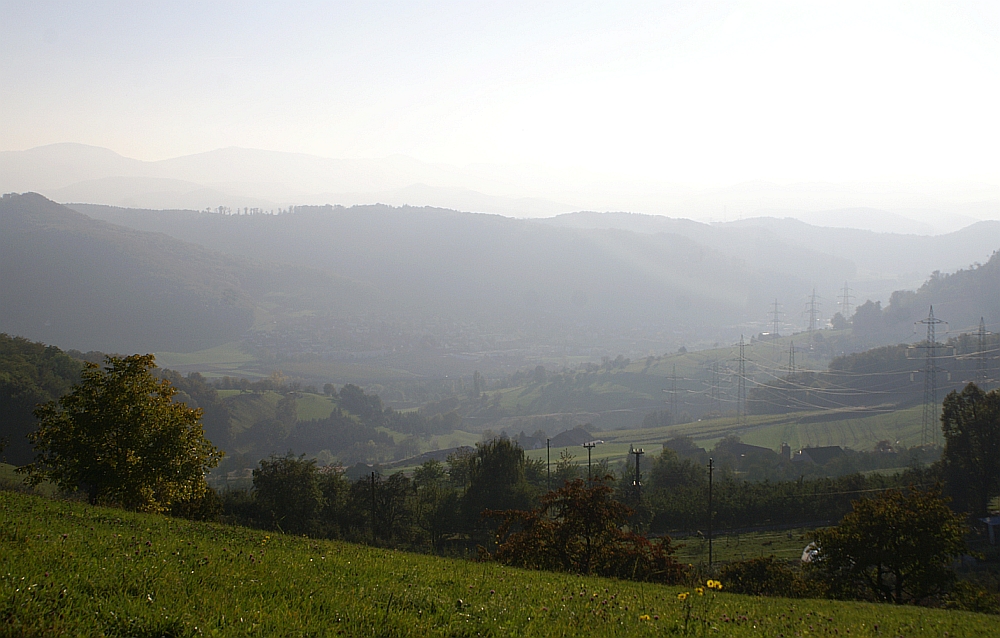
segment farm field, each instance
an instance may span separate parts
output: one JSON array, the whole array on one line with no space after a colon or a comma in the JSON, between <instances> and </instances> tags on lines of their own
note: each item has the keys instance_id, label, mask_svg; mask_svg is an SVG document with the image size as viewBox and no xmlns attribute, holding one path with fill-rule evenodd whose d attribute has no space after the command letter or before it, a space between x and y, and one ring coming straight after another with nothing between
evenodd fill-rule
<instances>
[{"instance_id":1,"label":"farm field","mask_svg":"<svg viewBox=\"0 0 1000 638\"><path fill-rule=\"evenodd\" d=\"M730 434L738 435L743 442L778 450L783 441L795 449L811 446L837 445L858 450L871 450L879 440L899 441L902 446L918 445L920 441L922 406L916 406L907 409L861 416L832 419L828 413L803 412L775 415L750 415L743 427L738 424L734 416L655 428L602 431L594 435L608 442L633 442L637 445L659 444L673 437L689 436L701 447L710 448L719 440Z\"/></svg>"},{"instance_id":2,"label":"farm field","mask_svg":"<svg viewBox=\"0 0 1000 638\"><path fill-rule=\"evenodd\" d=\"M785 560L799 560L803 549L812 539L812 529L798 528L795 529L753 532L740 534L716 531L713 541L713 562L725 562L770 556ZM708 543L706 538L694 536L683 537L671 536L677 548L676 557L679 561L702 567L708 566Z\"/></svg>"},{"instance_id":3,"label":"farm field","mask_svg":"<svg viewBox=\"0 0 1000 638\"><path fill-rule=\"evenodd\" d=\"M260 360L242 350L238 342L232 342L211 348L188 353L168 352L157 352L156 357L158 366L185 374L197 372L210 379L227 376L256 380L267 377L277 369L290 376L331 379L340 384L353 380L363 379L368 383L374 383L417 378L415 374L404 370L346 361L283 361L279 363Z\"/></svg>"},{"instance_id":4,"label":"farm field","mask_svg":"<svg viewBox=\"0 0 1000 638\"><path fill-rule=\"evenodd\" d=\"M260 636L283 635L413 636L646 636L674 634L742 636L845 635L966 636L995 634L995 618L971 613L818 600L767 599L723 593L693 598L690 623L684 632L685 603L676 596L692 587L650 585L570 575L509 569L494 564L441 558L128 512L0 491L0 636L102 635L139 636Z\"/></svg>"},{"instance_id":5,"label":"farm field","mask_svg":"<svg viewBox=\"0 0 1000 638\"><path fill-rule=\"evenodd\" d=\"M605 441L592 449L592 463L605 459L613 464L628 460L630 446L642 447L647 455L643 460L645 464L661 452L663 443L674 437L689 436L702 448L711 449L717 441L730 434L738 435L743 442L769 448L777 452L782 442L788 443L794 450L805 447L834 445L857 450L872 450L877 442L884 439L898 441L905 446L919 444L922 413L922 406L916 406L908 409L856 418L816 421L818 413L795 413L779 415L749 416L747 425L739 426L734 416L655 428L599 431L594 433L594 438ZM558 461L564 449L573 455L577 463L585 466L587 462L587 451L580 446L550 448L552 463ZM547 451L543 449L526 451L528 458L545 460Z\"/></svg>"}]
</instances>

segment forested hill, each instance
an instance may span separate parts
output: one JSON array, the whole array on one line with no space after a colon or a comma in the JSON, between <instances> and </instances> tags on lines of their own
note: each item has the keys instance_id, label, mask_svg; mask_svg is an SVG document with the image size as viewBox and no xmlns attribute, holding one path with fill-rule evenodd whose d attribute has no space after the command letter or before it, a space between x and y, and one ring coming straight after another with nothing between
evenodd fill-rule
<instances>
[{"instance_id":1,"label":"forested hill","mask_svg":"<svg viewBox=\"0 0 1000 638\"><path fill-rule=\"evenodd\" d=\"M487 322L566 337L566 326L585 324L618 330L652 325L676 334L697 334L703 339L719 338L721 332L751 318L764 317L775 297L789 298L807 295L818 279L837 287L856 273L851 263L804 250L795 251L803 259L778 266L774 260L758 263L728 254L675 233L644 234L614 229L571 229L493 215L463 213L444 209L382 206L330 207L297 207L293 213L277 215L225 215L187 211L146 211L74 204L81 212L133 228L156 231L230 253L318 267L373 284L399 302L404 311L460 321Z\"/></svg>"},{"instance_id":2,"label":"forested hill","mask_svg":"<svg viewBox=\"0 0 1000 638\"><path fill-rule=\"evenodd\" d=\"M31 192L23 195L8 194L0 198L0 331L77 349L116 352L189 351L209 347L237 338L253 325L256 307L264 300L279 295L284 306L348 304L361 293L351 282L317 271L294 267L270 265L218 253L157 233L141 232L93 219Z\"/></svg>"},{"instance_id":3,"label":"forested hill","mask_svg":"<svg viewBox=\"0 0 1000 638\"><path fill-rule=\"evenodd\" d=\"M880 304L870 302L858 307L853 319L853 332L859 344L872 346L887 343L899 343L926 336L926 325L915 323L927 318L932 305L937 319L947 322L936 329L936 338L978 331L980 319L985 321L987 331L997 333L1000 323L1000 250L984 264L977 264L950 274L934 273L917 291L898 291L892 295L885 309Z\"/></svg>"},{"instance_id":4,"label":"forested hill","mask_svg":"<svg viewBox=\"0 0 1000 638\"><path fill-rule=\"evenodd\" d=\"M915 288L934 271L950 272L985 260L1000 247L1000 221L980 221L958 231L940 235L923 235L877 232L848 228L834 228L817 226L792 218L759 217L725 223L708 224L660 216L623 213L578 212L561 215L538 222L562 227L586 229L618 229L650 234L666 232L679 234L692 240L757 263L799 263L811 277L814 268L827 267L822 261L817 264L813 255L819 254L849 261L856 266L860 277L878 280L883 285L895 285L884 294L870 297L885 299L893 290ZM853 291L865 295L877 291L874 280L869 286L858 280L851 280ZM849 209L831 212L847 216L864 214L869 211Z\"/></svg>"},{"instance_id":5,"label":"forested hill","mask_svg":"<svg viewBox=\"0 0 1000 638\"><path fill-rule=\"evenodd\" d=\"M30 462L34 455L26 434L34 430L36 425L32 412L36 404L56 399L67 393L73 384L77 383L83 366L81 361L70 356L55 347L0 333L0 447L4 447L0 460L20 465Z\"/></svg>"}]
</instances>

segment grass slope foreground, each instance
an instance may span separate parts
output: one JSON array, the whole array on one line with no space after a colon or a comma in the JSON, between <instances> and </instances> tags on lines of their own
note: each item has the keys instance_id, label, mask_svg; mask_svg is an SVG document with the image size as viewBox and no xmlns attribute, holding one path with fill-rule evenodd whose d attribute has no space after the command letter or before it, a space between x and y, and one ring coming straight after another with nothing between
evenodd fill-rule
<instances>
[{"instance_id":1,"label":"grass slope foreground","mask_svg":"<svg viewBox=\"0 0 1000 638\"><path fill-rule=\"evenodd\" d=\"M490 564L396 552L337 542L320 541L89 506L0 491L0 636L106 635L111 636L312 636L335 635L362 636L641 636L650 635L791 636L799 635L978 636L996 635L995 618L971 613L815 600L766 599L720 593L678 599L687 589L512 569Z\"/></svg>"}]
</instances>

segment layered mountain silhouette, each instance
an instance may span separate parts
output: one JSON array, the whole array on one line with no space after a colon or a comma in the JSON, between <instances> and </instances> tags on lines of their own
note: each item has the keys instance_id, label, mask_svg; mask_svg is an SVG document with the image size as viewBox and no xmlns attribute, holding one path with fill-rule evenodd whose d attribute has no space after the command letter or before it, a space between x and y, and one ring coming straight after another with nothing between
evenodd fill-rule
<instances>
[{"instance_id":1,"label":"layered mountain silhouette","mask_svg":"<svg viewBox=\"0 0 1000 638\"><path fill-rule=\"evenodd\" d=\"M910 276L920 285L931 275L929 261L950 258L986 261L999 241L990 222L961 233L936 237L904 237L857 233L845 236L860 245L847 249L821 229L782 219L745 228L739 224L717 226L643 216L568 215L544 222L442 209L386 206L302 207L283 214L230 215L182 210L141 210L92 205L69 208L32 193L2 197L0 209L0 330L64 347L110 351L191 351L242 338L252 331L293 330L297 347L304 351L332 325L356 335L380 331L380 342L355 348L385 349L401 328L478 348L545 346L640 350L665 344L731 340L770 327L768 312L777 298L790 316L815 288L827 299L823 317L832 317L843 281L851 281L858 305L867 299L859 291L864 283L886 286L899 280L902 268L927 268ZM986 303L995 261L948 277L935 274L919 292L895 294L882 312L887 319L872 332L878 340L907 340L898 331L936 302L963 324L982 313L990 322L998 311ZM896 268L881 280L869 271L880 267ZM882 245L888 254L870 256Z\"/></svg>"},{"instance_id":2,"label":"layered mountain silhouette","mask_svg":"<svg viewBox=\"0 0 1000 638\"><path fill-rule=\"evenodd\" d=\"M713 188L692 188L670 183L669 176L656 179L551 169L542 166L478 164L459 166L426 162L402 155L365 159L335 159L303 154L232 147L156 161L142 161L125 157L103 148L68 143L0 153L0 192L37 191L58 202L80 202L143 208L234 208L285 209L290 205L353 205L379 202L392 205L432 206L521 217L544 217L580 210L629 210L660 215L722 221L764 216L793 217L824 227L858 228L895 233L935 234L960 229L980 219L996 219L1000 198L1000 186L977 183L803 183L782 185L760 180Z\"/></svg>"}]
</instances>

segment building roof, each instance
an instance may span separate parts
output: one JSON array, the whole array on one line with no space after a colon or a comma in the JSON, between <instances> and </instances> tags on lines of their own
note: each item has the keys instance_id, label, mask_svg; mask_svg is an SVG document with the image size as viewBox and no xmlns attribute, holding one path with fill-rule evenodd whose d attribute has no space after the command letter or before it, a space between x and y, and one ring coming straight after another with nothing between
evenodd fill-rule
<instances>
[{"instance_id":1,"label":"building roof","mask_svg":"<svg viewBox=\"0 0 1000 638\"><path fill-rule=\"evenodd\" d=\"M800 449L798 453L791 459L796 462L811 462L820 465L824 465L835 459L844 455L844 451L842 447L838 446L823 446L819 447L813 447Z\"/></svg>"},{"instance_id":2,"label":"building roof","mask_svg":"<svg viewBox=\"0 0 1000 638\"><path fill-rule=\"evenodd\" d=\"M582 445L593 440L593 435L580 426L576 428L562 432L553 437L550 442L551 447L562 447Z\"/></svg>"}]
</instances>

